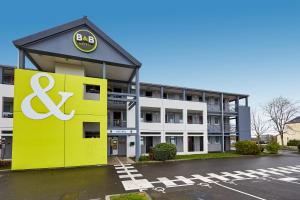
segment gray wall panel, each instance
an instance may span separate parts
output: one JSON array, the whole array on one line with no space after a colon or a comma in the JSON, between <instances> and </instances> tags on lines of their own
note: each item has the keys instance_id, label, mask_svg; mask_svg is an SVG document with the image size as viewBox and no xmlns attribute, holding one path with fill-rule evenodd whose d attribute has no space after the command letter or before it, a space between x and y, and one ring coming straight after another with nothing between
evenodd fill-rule
<instances>
[{"instance_id":1,"label":"gray wall panel","mask_svg":"<svg viewBox=\"0 0 300 200\"><path fill-rule=\"evenodd\" d=\"M251 138L251 124L250 111L250 107L243 106L239 106L239 112L238 110L239 116L239 120L238 118L239 125L238 123L239 131L239 136L240 140L250 140Z\"/></svg>"}]
</instances>

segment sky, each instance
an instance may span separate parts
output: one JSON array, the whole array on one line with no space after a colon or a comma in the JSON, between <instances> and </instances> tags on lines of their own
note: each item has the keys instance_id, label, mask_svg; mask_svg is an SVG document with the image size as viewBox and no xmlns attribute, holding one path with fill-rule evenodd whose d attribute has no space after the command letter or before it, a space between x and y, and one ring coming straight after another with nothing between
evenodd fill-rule
<instances>
[{"instance_id":1,"label":"sky","mask_svg":"<svg viewBox=\"0 0 300 200\"><path fill-rule=\"evenodd\" d=\"M155 0L147 1L137 0L83 1L59 1L55 0L45 1L20 1L12 0L1 2L0 23L0 64L17 65L17 50L12 44L13 40L86 16L94 23L142 63L141 78L142 82L148 82L246 94L250 95L249 102L251 107L257 110L263 105L274 97L283 96L295 101L300 101L300 1L296 0L243 0L219 0L159 1Z\"/></svg>"}]
</instances>

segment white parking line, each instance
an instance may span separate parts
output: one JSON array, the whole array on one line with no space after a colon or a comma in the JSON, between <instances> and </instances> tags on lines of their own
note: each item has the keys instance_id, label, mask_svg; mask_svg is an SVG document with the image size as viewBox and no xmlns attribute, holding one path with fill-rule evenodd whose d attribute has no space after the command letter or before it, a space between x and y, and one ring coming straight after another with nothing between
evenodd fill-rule
<instances>
[{"instance_id":1,"label":"white parking line","mask_svg":"<svg viewBox=\"0 0 300 200\"><path fill-rule=\"evenodd\" d=\"M213 183L217 185L233 191L246 195L254 198L262 200L266 200L266 199L253 195L239 190L226 186L216 182L215 183Z\"/></svg>"}]
</instances>

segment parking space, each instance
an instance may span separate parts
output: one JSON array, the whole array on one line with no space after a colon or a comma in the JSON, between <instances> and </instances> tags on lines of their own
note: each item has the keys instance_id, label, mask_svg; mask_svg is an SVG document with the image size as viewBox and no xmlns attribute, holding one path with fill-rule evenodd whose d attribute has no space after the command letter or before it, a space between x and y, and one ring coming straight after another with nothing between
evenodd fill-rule
<instances>
[{"instance_id":1,"label":"parking space","mask_svg":"<svg viewBox=\"0 0 300 200\"><path fill-rule=\"evenodd\" d=\"M231 159L211 160L201 160L144 164L135 166L135 172L141 175L131 180L126 180L122 179L123 186L126 191L133 191L135 190L146 191L155 199L225 199L223 198L232 199L299 199L300 191L300 159L298 155L286 155L282 156L255 157L247 157Z\"/></svg>"}]
</instances>

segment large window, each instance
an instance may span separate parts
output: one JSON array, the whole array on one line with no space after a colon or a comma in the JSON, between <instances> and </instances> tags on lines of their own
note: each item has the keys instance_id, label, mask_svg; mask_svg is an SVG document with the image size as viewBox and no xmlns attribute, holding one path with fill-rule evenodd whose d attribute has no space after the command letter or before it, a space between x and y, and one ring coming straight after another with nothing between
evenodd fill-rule
<instances>
[{"instance_id":1,"label":"large window","mask_svg":"<svg viewBox=\"0 0 300 200\"><path fill-rule=\"evenodd\" d=\"M85 84L84 87L84 99L87 100L95 100L99 101L100 99L100 85L95 85Z\"/></svg>"},{"instance_id":2,"label":"large window","mask_svg":"<svg viewBox=\"0 0 300 200\"><path fill-rule=\"evenodd\" d=\"M195 152L202 151L204 150L203 137L204 136L188 136L188 151L191 152Z\"/></svg>"},{"instance_id":3,"label":"large window","mask_svg":"<svg viewBox=\"0 0 300 200\"><path fill-rule=\"evenodd\" d=\"M166 109L165 119L165 123L183 123L183 112L182 110L170 109Z\"/></svg>"},{"instance_id":4,"label":"large window","mask_svg":"<svg viewBox=\"0 0 300 200\"><path fill-rule=\"evenodd\" d=\"M194 111L188 110L187 113L187 123L190 124L203 124L203 112L201 111Z\"/></svg>"},{"instance_id":5,"label":"large window","mask_svg":"<svg viewBox=\"0 0 300 200\"><path fill-rule=\"evenodd\" d=\"M161 122L160 115L160 108L154 108L146 107L142 107L141 110L141 120L142 122L153 123L159 123Z\"/></svg>"},{"instance_id":6,"label":"large window","mask_svg":"<svg viewBox=\"0 0 300 200\"><path fill-rule=\"evenodd\" d=\"M182 133L173 133L176 135L172 135L172 133L166 133L166 143L170 143L176 145L177 152L183 152L183 138Z\"/></svg>"},{"instance_id":7,"label":"large window","mask_svg":"<svg viewBox=\"0 0 300 200\"><path fill-rule=\"evenodd\" d=\"M83 137L86 138L100 138L100 123L98 122L83 122Z\"/></svg>"}]
</instances>

